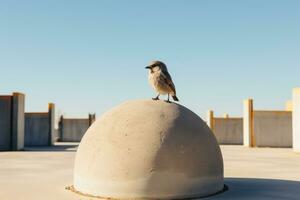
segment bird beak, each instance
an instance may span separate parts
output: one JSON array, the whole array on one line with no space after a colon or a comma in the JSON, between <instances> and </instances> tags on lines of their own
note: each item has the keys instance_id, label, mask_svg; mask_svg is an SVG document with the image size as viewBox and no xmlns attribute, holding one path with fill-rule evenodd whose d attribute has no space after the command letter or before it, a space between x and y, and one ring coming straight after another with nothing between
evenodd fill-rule
<instances>
[{"instance_id":1,"label":"bird beak","mask_svg":"<svg viewBox=\"0 0 300 200\"><path fill-rule=\"evenodd\" d=\"M144 67L147 69L151 69L151 67L149 66Z\"/></svg>"}]
</instances>

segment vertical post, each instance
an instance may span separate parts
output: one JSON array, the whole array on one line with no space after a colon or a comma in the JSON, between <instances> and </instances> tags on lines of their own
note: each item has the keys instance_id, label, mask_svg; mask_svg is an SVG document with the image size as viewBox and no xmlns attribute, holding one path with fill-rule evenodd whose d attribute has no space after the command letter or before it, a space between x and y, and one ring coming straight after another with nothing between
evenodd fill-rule
<instances>
[{"instance_id":1,"label":"vertical post","mask_svg":"<svg viewBox=\"0 0 300 200\"><path fill-rule=\"evenodd\" d=\"M293 104L292 100L290 100L286 102L285 109L287 111L292 111L293 109Z\"/></svg>"},{"instance_id":2,"label":"vertical post","mask_svg":"<svg viewBox=\"0 0 300 200\"><path fill-rule=\"evenodd\" d=\"M51 146L54 144L55 128L55 104L51 103L49 103L48 106L48 110L49 126L49 140L48 145Z\"/></svg>"},{"instance_id":3,"label":"vertical post","mask_svg":"<svg viewBox=\"0 0 300 200\"><path fill-rule=\"evenodd\" d=\"M12 130L11 135L12 141L11 139L12 149L14 151L23 150L24 148L25 127L25 95L21 93L13 93L12 102Z\"/></svg>"},{"instance_id":4,"label":"vertical post","mask_svg":"<svg viewBox=\"0 0 300 200\"><path fill-rule=\"evenodd\" d=\"M58 126L59 132L59 141L63 141L63 118L64 120L63 115L61 115L59 122L59 128Z\"/></svg>"},{"instance_id":5,"label":"vertical post","mask_svg":"<svg viewBox=\"0 0 300 200\"><path fill-rule=\"evenodd\" d=\"M293 150L296 152L300 152L300 88L297 88L293 89Z\"/></svg>"},{"instance_id":6,"label":"vertical post","mask_svg":"<svg viewBox=\"0 0 300 200\"><path fill-rule=\"evenodd\" d=\"M243 133L243 140L244 146L250 147L254 147L255 145L255 139L253 129L253 100L251 99L246 99L248 100L244 100L243 109Z\"/></svg>"},{"instance_id":7,"label":"vertical post","mask_svg":"<svg viewBox=\"0 0 300 200\"><path fill-rule=\"evenodd\" d=\"M90 126L95 122L96 118L96 114L89 114L89 126Z\"/></svg>"},{"instance_id":8,"label":"vertical post","mask_svg":"<svg viewBox=\"0 0 300 200\"><path fill-rule=\"evenodd\" d=\"M208 110L210 111L207 111L207 124L212 131L214 132L214 112L212 110Z\"/></svg>"}]
</instances>

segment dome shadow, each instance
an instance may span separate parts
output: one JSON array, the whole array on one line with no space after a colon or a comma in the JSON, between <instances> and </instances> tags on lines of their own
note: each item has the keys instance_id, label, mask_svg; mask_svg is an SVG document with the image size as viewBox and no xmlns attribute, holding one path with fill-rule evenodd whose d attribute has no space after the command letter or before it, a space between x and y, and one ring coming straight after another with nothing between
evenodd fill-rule
<instances>
[{"instance_id":1,"label":"dome shadow","mask_svg":"<svg viewBox=\"0 0 300 200\"><path fill-rule=\"evenodd\" d=\"M300 192L300 181L283 180L271 179L245 178L225 178L225 183L229 189L227 192L221 193L217 195L201 199L215 200L219 199L226 200L253 200L251 199L260 200L300 200L299 190Z\"/></svg>"}]
</instances>

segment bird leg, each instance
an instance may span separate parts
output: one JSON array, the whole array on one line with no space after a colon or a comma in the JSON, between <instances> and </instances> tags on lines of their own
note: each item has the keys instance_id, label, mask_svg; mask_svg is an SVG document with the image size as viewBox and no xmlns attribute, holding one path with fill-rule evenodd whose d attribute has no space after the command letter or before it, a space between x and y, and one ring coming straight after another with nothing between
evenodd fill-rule
<instances>
[{"instance_id":1,"label":"bird leg","mask_svg":"<svg viewBox=\"0 0 300 200\"><path fill-rule=\"evenodd\" d=\"M169 95L170 96L168 93L168 99L164 102L171 103L169 99Z\"/></svg>"},{"instance_id":2,"label":"bird leg","mask_svg":"<svg viewBox=\"0 0 300 200\"><path fill-rule=\"evenodd\" d=\"M160 94L159 94L154 98L151 99L155 100L159 100L159 98Z\"/></svg>"}]
</instances>

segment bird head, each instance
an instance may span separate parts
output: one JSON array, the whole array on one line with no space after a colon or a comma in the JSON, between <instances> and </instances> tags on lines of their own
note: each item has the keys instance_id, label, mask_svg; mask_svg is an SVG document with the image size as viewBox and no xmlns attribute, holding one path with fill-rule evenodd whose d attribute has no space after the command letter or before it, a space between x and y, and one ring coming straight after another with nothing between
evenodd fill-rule
<instances>
[{"instance_id":1,"label":"bird head","mask_svg":"<svg viewBox=\"0 0 300 200\"><path fill-rule=\"evenodd\" d=\"M162 71L167 71L167 67L166 66L163 62L159 61L154 61L152 62L145 68L151 70L151 72Z\"/></svg>"}]
</instances>

